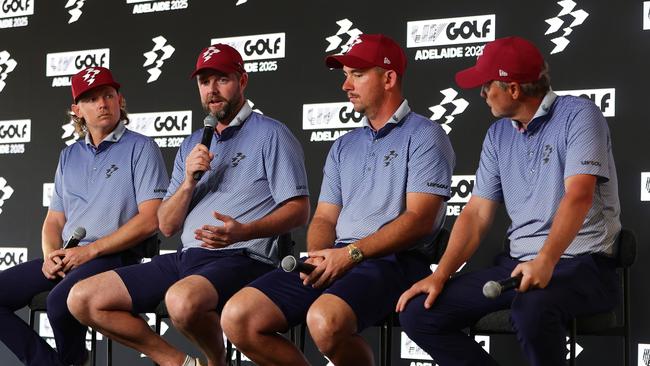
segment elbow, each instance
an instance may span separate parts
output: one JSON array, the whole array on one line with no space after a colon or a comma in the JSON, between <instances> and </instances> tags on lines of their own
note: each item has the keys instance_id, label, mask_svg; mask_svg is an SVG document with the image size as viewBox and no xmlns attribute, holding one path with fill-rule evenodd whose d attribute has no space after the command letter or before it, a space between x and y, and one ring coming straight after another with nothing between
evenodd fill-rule
<instances>
[{"instance_id":1,"label":"elbow","mask_svg":"<svg viewBox=\"0 0 650 366\"><path fill-rule=\"evenodd\" d=\"M161 232L163 236L168 237L170 237L176 233L176 228L170 225L166 225L162 223L156 228Z\"/></svg>"}]
</instances>

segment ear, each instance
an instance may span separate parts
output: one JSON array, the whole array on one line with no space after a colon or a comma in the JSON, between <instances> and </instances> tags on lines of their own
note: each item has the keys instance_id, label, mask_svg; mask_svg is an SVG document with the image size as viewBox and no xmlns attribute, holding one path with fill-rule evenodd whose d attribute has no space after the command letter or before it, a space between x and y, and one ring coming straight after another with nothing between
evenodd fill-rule
<instances>
[{"instance_id":1,"label":"ear","mask_svg":"<svg viewBox=\"0 0 650 366\"><path fill-rule=\"evenodd\" d=\"M512 97L512 99L517 100L521 98L522 94L522 92L520 84L515 82L510 82L508 85L508 90L510 93Z\"/></svg>"},{"instance_id":2,"label":"ear","mask_svg":"<svg viewBox=\"0 0 650 366\"><path fill-rule=\"evenodd\" d=\"M243 91L244 91L247 85L248 81L248 73L244 73L242 74L241 74L239 82L240 82L240 86L242 90Z\"/></svg>"},{"instance_id":3,"label":"ear","mask_svg":"<svg viewBox=\"0 0 650 366\"><path fill-rule=\"evenodd\" d=\"M70 108L71 108L71 110L75 115L76 116L80 118L84 118L83 117L80 112L80 106L79 108L78 104L72 104Z\"/></svg>"},{"instance_id":4,"label":"ear","mask_svg":"<svg viewBox=\"0 0 650 366\"><path fill-rule=\"evenodd\" d=\"M393 70L386 70L384 74L385 82L385 89L387 90L395 88L398 82L398 78L397 73Z\"/></svg>"}]
</instances>

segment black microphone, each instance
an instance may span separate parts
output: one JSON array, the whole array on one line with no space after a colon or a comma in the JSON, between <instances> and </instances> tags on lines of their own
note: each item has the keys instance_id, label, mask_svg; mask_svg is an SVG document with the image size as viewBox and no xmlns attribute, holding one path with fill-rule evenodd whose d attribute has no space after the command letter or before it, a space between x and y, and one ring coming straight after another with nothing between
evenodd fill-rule
<instances>
[{"instance_id":1,"label":"black microphone","mask_svg":"<svg viewBox=\"0 0 650 366\"><path fill-rule=\"evenodd\" d=\"M76 247L79 243L86 235L86 231L84 227L77 227L74 231L71 236L65 243L63 246L63 249L67 249Z\"/></svg>"},{"instance_id":2,"label":"black microphone","mask_svg":"<svg viewBox=\"0 0 650 366\"><path fill-rule=\"evenodd\" d=\"M212 138L214 134L214 128L217 123L216 117L209 113L204 120L204 128L202 137L201 144L209 148L211 143ZM204 173L204 171L195 171L193 174L193 179L196 181L200 180Z\"/></svg>"},{"instance_id":3,"label":"black microphone","mask_svg":"<svg viewBox=\"0 0 650 366\"><path fill-rule=\"evenodd\" d=\"M522 277L523 276L519 275L518 276L500 280L498 281L490 281L486 282L482 289L483 295L487 298L494 299L501 295L502 292L513 289L519 287Z\"/></svg>"},{"instance_id":4,"label":"black microphone","mask_svg":"<svg viewBox=\"0 0 650 366\"><path fill-rule=\"evenodd\" d=\"M293 255L288 255L282 259L281 264L281 268L286 272L293 272L298 271L307 274L309 274L317 267L309 263L306 263L297 259Z\"/></svg>"}]
</instances>

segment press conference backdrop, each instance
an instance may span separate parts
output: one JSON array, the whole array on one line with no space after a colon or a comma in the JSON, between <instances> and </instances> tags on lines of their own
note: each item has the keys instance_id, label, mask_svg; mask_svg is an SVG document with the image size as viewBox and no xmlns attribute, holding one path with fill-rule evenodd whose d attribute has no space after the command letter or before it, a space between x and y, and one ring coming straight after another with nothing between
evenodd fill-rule
<instances>
[{"instance_id":1,"label":"press conference backdrop","mask_svg":"<svg viewBox=\"0 0 650 366\"><path fill-rule=\"evenodd\" d=\"M341 89L342 73L325 68L324 55L344 52L359 33L384 33L396 39L406 50L408 61L404 90L412 109L443 126L458 154L445 226L450 227L471 195L482 139L493 119L478 90L460 90L454 83L454 72L472 65L487 41L510 35L521 35L537 43L551 65L552 85L558 94L573 94L592 100L608 119L618 172L623 224L637 232L639 239L638 263L632 270L632 364L650 365L650 294L647 289L650 227L647 223L650 197L650 159L648 155L648 63L650 59L650 1L565 0L559 1L429 1L403 0L399 2L385 0L363 1L183 0L161 1L133 0L93 1L0 0L0 270L40 256L40 227L48 208L59 150L78 139L64 113L71 102L70 76L88 66L108 66L122 84L131 118L130 128L150 136L160 145L171 173L172 160L181 141L202 123L203 117L195 81L188 79L200 49L215 42L230 43L242 53L251 79L245 93L255 110L282 121L295 133L305 151L313 207L317 201L325 156L334 139L360 126L361 116L352 109ZM579 364L620 365L623 349L622 340L608 337L582 337L578 339ZM491 233L463 271L487 266L500 247L509 220L502 209ZM393 364L415 366L436 364L397 328L393 338ZM524 364L515 339L510 336L476 338L503 366ZM117 346L114 351L115 364L144 365L150 362L132 350ZM164 327L165 337L192 353L197 351L171 328ZM317 366L329 363L309 344L308 359ZM0 365L15 365L19 362L5 349L0 347ZM45 315L38 324L41 335L53 343ZM376 346L379 328L370 328L362 334ZM299 250L304 250L304 229L295 232ZM176 249L178 237L164 240L164 249ZM103 356L105 340L99 341L99 357Z\"/></svg>"}]
</instances>

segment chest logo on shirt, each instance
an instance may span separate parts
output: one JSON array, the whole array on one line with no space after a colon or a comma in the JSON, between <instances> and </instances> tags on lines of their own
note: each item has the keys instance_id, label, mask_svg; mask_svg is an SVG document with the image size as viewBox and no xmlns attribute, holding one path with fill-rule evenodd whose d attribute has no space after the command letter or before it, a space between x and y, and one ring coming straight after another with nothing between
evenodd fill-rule
<instances>
[{"instance_id":1,"label":"chest logo on shirt","mask_svg":"<svg viewBox=\"0 0 650 366\"><path fill-rule=\"evenodd\" d=\"M547 144L548 145L545 145L542 156L542 159L544 164L547 164L550 159L550 156L553 151L553 147L552 146Z\"/></svg>"},{"instance_id":2,"label":"chest logo on shirt","mask_svg":"<svg viewBox=\"0 0 650 366\"><path fill-rule=\"evenodd\" d=\"M384 165L385 167L389 166L391 163L398 155L395 151L396 150L390 150L388 154L384 156L384 161L383 159Z\"/></svg>"},{"instance_id":3,"label":"chest logo on shirt","mask_svg":"<svg viewBox=\"0 0 650 366\"><path fill-rule=\"evenodd\" d=\"M116 165L112 164L106 171L106 178L110 178L113 173L118 170L118 167Z\"/></svg>"},{"instance_id":4,"label":"chest logo on shirt","mask_svg":"<svg viewBox=\"0 0 650 366\"><path fill-rule=\"evenodd\" d=\"M231 159L232 161L232 167L235 167L247 156L240 152L239 152Z\"/></svg>"}]
</instances>

